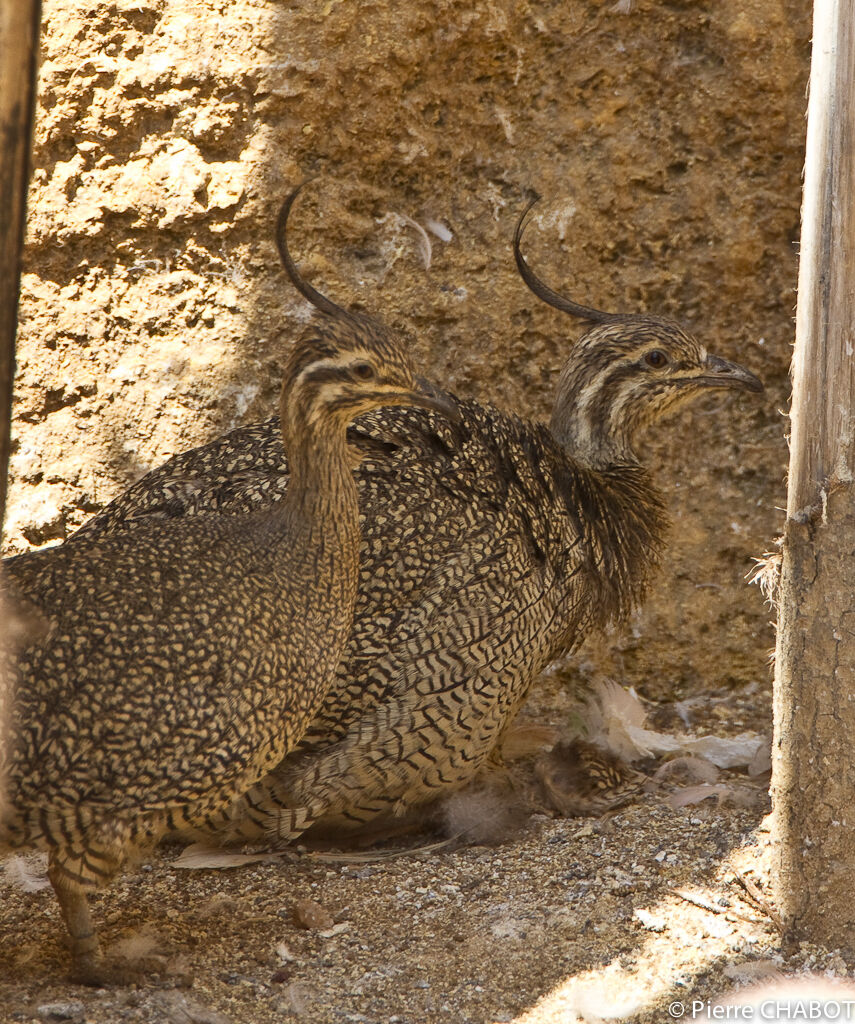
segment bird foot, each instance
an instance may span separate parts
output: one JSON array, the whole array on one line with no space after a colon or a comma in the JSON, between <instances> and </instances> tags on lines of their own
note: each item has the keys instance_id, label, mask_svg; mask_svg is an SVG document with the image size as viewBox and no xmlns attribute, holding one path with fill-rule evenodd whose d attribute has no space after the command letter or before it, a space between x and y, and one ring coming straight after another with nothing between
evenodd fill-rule
<instances>
[{"instance_id":1,"label":"bird foot","mask_svg":"<svg viewBox=\"0 0 855 1024\"><path fill-rule=\"evenodd\" d=\"M122 957L82 954L74 958L69 980L78 984L100 988L126 987L141 984L172 988L187 988L193 985L192 976L186 971L176 970L165 957L152 956L130 959Z\"/></svg>"},{"instance_id":2,"label":"bird foot","mask_svg":"<svg viewBox=\"0 0 855 1024\"><path fill-rule=\"evenodd\" d=\"M142 972L139 966L118 958L106 958L99 955L84 954L74 957L70 974L70 981L92 987L106 988L127 986L142 981Z\"/></svg>"}]
</instances>

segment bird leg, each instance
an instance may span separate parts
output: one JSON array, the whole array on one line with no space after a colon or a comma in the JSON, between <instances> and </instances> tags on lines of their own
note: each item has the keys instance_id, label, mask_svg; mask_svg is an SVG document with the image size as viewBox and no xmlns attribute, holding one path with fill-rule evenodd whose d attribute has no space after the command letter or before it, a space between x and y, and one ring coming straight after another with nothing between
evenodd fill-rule
<instances>
[{"instance_id":1,"label":"bird leg","mask_svg":"<svg viewBox=\"0 0 855 1024\"><path fill-rule=\"evenodd\" d=\"M102 983L100 968L99 945L92 920L86 891L87 887L81 878L76 878L69 874L67 860L68 849L61 847L50 850L48 875L57 897L62 917L70 937L72 961L71 980L88 985L98 985Z\"/></svg>"},{"instance_id":2,"label":"bird leg","mask_svg":"<svg viewBox=\"0 0 855 1024\"><path fill-rule=\"evenodd\" d=\"M105 826L90 828L77 843L52 848L49 853L48 875L57 897L62 917L69 935L72 963L70 976L72 981L91 986L125 985L141 979L145 969L119 963L110 964L100 955L97 935L91 916L87 895L107 882L124 863L131 830L126 823L114 820Z\"/></svg>"}]
</instances>

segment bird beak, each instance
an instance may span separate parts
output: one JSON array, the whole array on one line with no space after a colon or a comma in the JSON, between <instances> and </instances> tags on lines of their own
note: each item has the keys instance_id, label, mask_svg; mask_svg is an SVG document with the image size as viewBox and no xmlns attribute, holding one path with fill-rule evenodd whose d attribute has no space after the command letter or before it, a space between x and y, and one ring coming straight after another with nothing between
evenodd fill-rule
<instances>
[{"instance_id":1,"label":"bird beak","mask_svg":"<svg viewBox=\"0 0 855 1024\"><path fill-rule=\"evenodd\" d=\"M416 377L416 388L410 394L410 404L428 409L434 410L454 424L461 424L461 415L456 402L453 398L440 390L424 378Z\"/></svg>"},{"instance_id":2,"label":"bird beak","mask_svg":"<svg viewBox=\"0 0 855 1024\"><path fill-rule=\"evenodd\" d=\"M706 360L704 368L697 378L697 382L703 385L713 387L731 387L757 393L764 390L763 384L757 377L741 366L713 355L709 355Z\"/></svg>"}]
</instances>

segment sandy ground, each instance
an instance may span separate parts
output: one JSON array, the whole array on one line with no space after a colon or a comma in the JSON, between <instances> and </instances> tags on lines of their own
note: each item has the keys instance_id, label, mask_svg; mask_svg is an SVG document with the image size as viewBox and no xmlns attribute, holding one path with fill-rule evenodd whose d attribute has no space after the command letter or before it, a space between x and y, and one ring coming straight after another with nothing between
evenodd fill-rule
<instances>
[{"instance_id":1,"label":"sandy ground","mask_svg":"<svg viewBox=\"0 0 855 1024\"><path fill-rule=\"evenodd\" d=\"M4 918L17 938L15 950L6 945L0 996L8 1020L52 1020L50 1006L77 1004L69 1019L94 1022L129 1021L265 1022L298 1017L317 1022L515 1022L533 1024L573 1020L576 1015L662 1021L664 1008L674 999L708 998L730 984L725 967L781 961L778 934L735 879L757 844L757 815L694 809L680 814L653 802L620 812L605 823L591 820L533 821L523 834L499 846L462 849L340 865L303 856L295 861L209 872L174 869L175 850L165 850L96 900L106 948L163 957L165 983L94 992L61 981L66 965L53 892L4 892ZM323 930L306 930L293 923L296 901L315 900L332 915Z\"/></svg>"},{"instance_id":2,"label":"sandy ground","mask_svg":"<svg viewBox=\"0 0 855 1024\"><path fill-rule=\"evenodd\" d=\"M0 959L0 1004L4 1021L151 1022L155 1024L251 1024L295 1020L332 1024L422 1024L436 1020L457 1024L557 1024L604 1019L655 1024L668 1020L670 1004L681 1003L692 1019L692 1007L753 983L812 973L847 978L848 967L838 952L785 945L773 912L763 896L767 776L749 778L743 769L720 772L721 795L674 810L667 800L681 790L661 785L604 818L556 819L540 814L506 833L498 815L489 843L435 847L436 836L412 836L370 849L299 848L286 856L240 867L190 871L175 865L183 849L166 845L92 901L105 948L112 954L143 958L158 975L126 988L94 991L62 981L68 964L56 902L44 879L42 857L7 860L0 882L7 940ZM753 693L696 701L690 730L682 727L672 706L650 707L649 724L672 735L752 734L769 712ZM558 718L567 697L546 681L534 708L540 721ZM649 759L640 764L651 775L657 764Z\"/></svg>"},{"instance_id":3,"label":"sandy ground","mask_svg":"<svg viewBox=\"0 0 855 1024\"><path fill-rule=\"evenodd\" d=\"M56 1020L226 1023L306 1019L320 1024L408 1022L563 1024L576 1020L664 1021L671 1002L708 1001L747 982L810 970L846 975L840 955L806 948L784 955L776 925L748 894L739 878L752 879L758 844L766 838L756 814L703 808L676 813L652 800L601 820L535 820L523 834L497 847L416 854L339 864L306 854L294 861L227 870L190 872L174 869L175 851L166 849L96 900L105 943L115 951L157 956L165 973L161 982L108 991L83 989L60 980L65 966L55 902L49 889L26 894L4 890L4 914L18 940L5 947L0 995L5 1021ZM293 920L296 902L314 900L331 915L322 930L299 928Z\"/></svg>"}]
</instances>

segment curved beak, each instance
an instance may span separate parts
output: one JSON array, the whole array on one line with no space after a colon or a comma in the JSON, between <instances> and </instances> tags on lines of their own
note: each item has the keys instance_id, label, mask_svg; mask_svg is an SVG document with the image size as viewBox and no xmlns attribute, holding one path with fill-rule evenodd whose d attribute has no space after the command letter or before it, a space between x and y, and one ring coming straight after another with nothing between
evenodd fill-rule
<instances>
[{"instance_id":1,"label":"curved beak","mask_svg":"<svg viewBox=\"0 0 855 1024\"><path fill-rule=\"evenodd\" d=\"M730 387L758 393L765 389L760 379L738 364L734 363L713 355L708 355L703 370L696 379L697 383L712 387Z\"/></svg>"},{"instance_id":2,"label":"curved beak","mask_svg":"<svg viewBox=\"0 0 855 1024\"><path fill-rule=\"evenodd\" d=\"M416 377L416 388L410 394L410 404L428 409L434 410L454 424L460 424L461 416L456 400L451 396L436 387L424 378Z\"/></svg>"}]
</instances>

